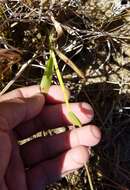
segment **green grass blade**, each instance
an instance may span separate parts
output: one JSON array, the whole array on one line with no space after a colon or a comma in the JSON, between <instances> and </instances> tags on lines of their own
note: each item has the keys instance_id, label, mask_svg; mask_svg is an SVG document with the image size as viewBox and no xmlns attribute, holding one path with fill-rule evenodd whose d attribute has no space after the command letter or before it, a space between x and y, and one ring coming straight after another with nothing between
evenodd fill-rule
<instances>
[{"instance_id":1,"label":"green grass blade","mask_svg":"<svg viewBox=\"0 0 130 190\"><path fill-rule=\"evenodd\" d=\"M51 57L52 56L55 69L59 82L62 89L64 95L64 99L67 106L67 109L70 110L70 107L68 98L68 94L65 88L65 86L60 72L56 58L54 51L52 49L51 53Z\"/></svg>"},{"instance_id":2,"label":"green grass blade","mask_svg":"<svg viewBox=\"0 0 130 190\"><path fill-rule=\"evenodd\" d=\"M54 65L58 79L64 94L65 103L66 103L68 111L68 118L70 122L74 125L81 127L82 126L80 121L76 115L71 111L71 109L68 99L68 94L66 92L65 86L60 72L56 58L54 51L52 49L51 54L51 55L53 59Z\"/></svg>"},{"instance_id":3,"label":"green grass blade","mask_svg":"<svg viewBox=\"0 0 130 190\"><path fill-rule=\"evenodd\" d=\"M52 78L53 73L54 69L53 59L51 55L51 51L50 53L50 56L46 63L46 67L42 78L41 83L40 85L41 89L42 92L47 94L50 87L51 86Z\"/></svg>"}]
</instances>

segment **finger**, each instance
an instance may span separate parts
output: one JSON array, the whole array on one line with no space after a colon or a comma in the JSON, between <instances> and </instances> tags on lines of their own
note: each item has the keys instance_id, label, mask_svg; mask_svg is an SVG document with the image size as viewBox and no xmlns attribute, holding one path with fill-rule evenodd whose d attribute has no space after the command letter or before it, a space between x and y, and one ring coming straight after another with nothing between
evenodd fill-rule
<instances>
[{"instance_id":1,"label":"finger","mask_svg":"<svg viewBox=\"0 0 130 190\"><path fill-rule=\"evenodd\" d=\"M56 85L52 85L49 90L47 95L46 96L46 102L50 104L56 104L65 102L64 98L64 94L63 91L60 86ZM68 98L69 100L70 96L70 93L68 89L66 87L65 91L66 95Z\"/></svg>"},{"instance_id":2,"label":"finger","mask_svg":"<svg viewBox=\"0 0 130 190\"><path fill-rule=\"evenodd\" d=\"M5 182L5 180L3 180L0 184L0 190L8 190L7 186Z\"/></svg>"},{"instance_id":3,"label":"finger","mask_svg":"<svg viewBox=\"0 0 130 190\"><path fill-rule=\"evenodd\" d=\"M29 120L34 117L40 112L43 107L45 100L44 96L39 94L39 95L29 98L21 98L14 99L4 102L0 102L0 129L7 130L14 128L14 127L22 122ZM3 126L2 124L3 122Z\"/></svg>"},{"instance_id":4,"label":"finger","mask_svg":"<svg viewBox=\"0 0 130 190\"><path fill-rule=\"evenodd\" d=\"M40 87L38 85L34 85L34 86L25 87L16 89L5 94L0 97L0 102L9 100L17 98L28 98L36 95L40 93Z\"/></svg>"},{"instance_id":5,"label":"finger","mask_svg":"<svg viewBox=\"0 0 130 190\"><path fill-rule=\"evenodd\" d=\"M7 135L4 131L0 131L0 184L1 184L5 175L6 170L9 162L11 151L11 144L8 134Z\"/></svg>"},{"instance_id":6,"label":"finger","mask_svg":"<svg viewBox=\"0 0 130 190\"><path fill-rule=\"evenodd\" d=\"M41 93L40 87L39 85L35 85L33 86L32 86L20 88L17 89L7 93L0 97L0 102L5 101L12 99L19 98L29 98L36 95ZM64 95L62 90L60 86L56 85L52 85L49 90L48 95L46 97L46 102L52 103L52 104L64 102ZM68 96L68 99L70 95L68 90L66 88L66 92Z\"/></svg>"},{"instance_id":7,"label":"finger","mask_svg":"<svg viewBox=\"0 0 130 190\"><path fill-rule=\"evenodd\" d=\"M25 175L24 166L21 158L19 153L19 149L17 148L19 148L16 141L14 137L11 132L10 139L11 137L12 149L10 159L8 166L6 170L5 178L6 182L7 186L8 184L8 189L11 190L18 190L16 189L23 190L27 190L27 187Z\"/></svg>"},{"instance_id":8,"label":"finger","mask_svg":"<svg viewBox=\"0 0 130 190\"><path fill-rule=\"evenodd\" d=\"M87 148L82 146L81 146L74 148L64 153L58 157L51 160L49 160L45 162L43 162L31 169L27 171L27 181L29 190L42 190L47 185L56 181L62 176L69 173L70 172L83 166L83 165L89 158L89 154Z\"/></svg>"},{"instance_id":9,"label":"finger","mask_svg":"<svg viewBox=\"0 0 130 190\"><path fill-rule=\"evenodd\" d=\"M51 159L68 150L69 149L82 145L87 147L96 145L100 140L101 139L101 135L100 131L97 127L92 125L90 125L80 128L74 129L71 131L67 131L67 132L56 135L49 137L42 138L38 138L27 143L21 146L20 150L23 161L25 165L25 167L29 167L33 165L35 165L40 162L49 159Z\"/></svg>"},{"instance_id":10,"label":"finger","mask_svg":"<svg viewBox=\"0 0 130 190\"><path fill-rule=\"evenodd\" d=\"M23 139L28 137L42 130L47 130L47 129L59 127L71 124L67 118L68 112L67 108L65 104L60 104L56 105L46 106L44 108L36 118L33 119L35 120L29 121L21 125L16 128L16 132L18 136L19 139ZM82 124L84 124L90 122L92 119L94 114L92 109L90 105L86 103L70 103L72 110L77 116L80 120Z\"/></svg>"}]
</instances>

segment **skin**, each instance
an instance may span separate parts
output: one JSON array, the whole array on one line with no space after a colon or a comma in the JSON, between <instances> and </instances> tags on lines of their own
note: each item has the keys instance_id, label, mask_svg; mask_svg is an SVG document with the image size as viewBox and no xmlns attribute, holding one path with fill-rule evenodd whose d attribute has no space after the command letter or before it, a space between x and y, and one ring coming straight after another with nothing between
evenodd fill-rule
<instances>
[{"instance_id":1,"label":"skin","mask_svg":"<svg viewBox=\"0 0 130 190\"><path fill-rule=\"evenodd\" d=\"M89 160L89 147L96 145L100 141L101 135L100 131L95 125L85 125L92 120L94 114L90 105L86 103L75 103L71 104L72 109L84 125L82 128L74 129L69 122L67 118L67 112L62 92L59 86L52 86L49 91L48 96L41 95L39 86L30 86L12 91L0 97L0 190L43 190L47 185L56 181L65 175L83 166L83 164ZM49 137L35 139L23 145L18 145L18 140L22 140L42 130L46 130L52 128L62 127L60 126L67 126L72 129L63 133Z\"/></svg>"}]
</instances>

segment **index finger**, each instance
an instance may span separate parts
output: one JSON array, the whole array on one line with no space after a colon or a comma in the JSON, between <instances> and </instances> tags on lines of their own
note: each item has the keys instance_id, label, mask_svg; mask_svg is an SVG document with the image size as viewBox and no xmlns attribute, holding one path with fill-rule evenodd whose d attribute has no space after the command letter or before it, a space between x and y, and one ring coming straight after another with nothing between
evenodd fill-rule
<instances>
[{"instance_id":1,"label":"index finger","mask_svg":"<svg viewBox=\"0 0 130 190\"><path fill-rule=\"evenodd\" d=\"M40 86L38 85L32 85L34 86L25 87L16 89L12 91L7 93L0 97L0 102L10 100L16 98L29 98L36 95L41 93ZM46 97L46 102L54 104L59 103L63 103L64 101L64 95L62 91L60 86L56 85L52 85L50 88L48 93ZM66 88L66 91L68 95L68 97L70 96L69 92Z\"/></svg>"},{"instance_id":2,"label":"index finger","mask_svg":"<svg viewBox=\"0 0 130 190\"><path fill-rule=\"evenodd\" d=\"M5 129L5 125L7 129L13 128L15 127L22 122L32 119L34 117L39 114L42 109L45 102L45 97L40 91L40 87L38 85L27 87L17 89L6 94L0 97L0 128L3 129L1 128ZM58 86L51 86L49 90L48 94L46 97L46 101L50 103L59 103L64 102L64 96L60 87ZM3 124L4 126L4 127L2 126Z\"/></svg>"}]
</instances>

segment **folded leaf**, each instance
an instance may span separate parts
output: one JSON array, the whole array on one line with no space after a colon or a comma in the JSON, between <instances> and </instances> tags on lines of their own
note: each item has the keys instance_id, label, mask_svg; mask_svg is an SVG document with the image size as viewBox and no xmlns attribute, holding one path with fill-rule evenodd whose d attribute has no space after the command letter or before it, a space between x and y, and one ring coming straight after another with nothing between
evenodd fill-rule
<instances>
[{"instance_id":1,"label":"folded leaf","mask_svg":"<svg viewBox=\"0 0 130 190\"><path fill-rule=\"evenodd\" d=\"M71 111L69 112L68 113L68 118L71 123L76 126L82 127L82 125L80 121L76 115Z\"/></svg>"},{"instance_id":2,"label":"folded leaf","mask_svg":"<svg viewBox=\"0 0 130 190\"><path fill-rule=\"evenodd\" d=\"M53 59L50 53L50 56L46 63L46 66L43 77L42 76L41 85L40 83L41 90L42 92L47 94L49 89L51 85L53 73L54 68Z\"/></svg>"}]
</instances>

